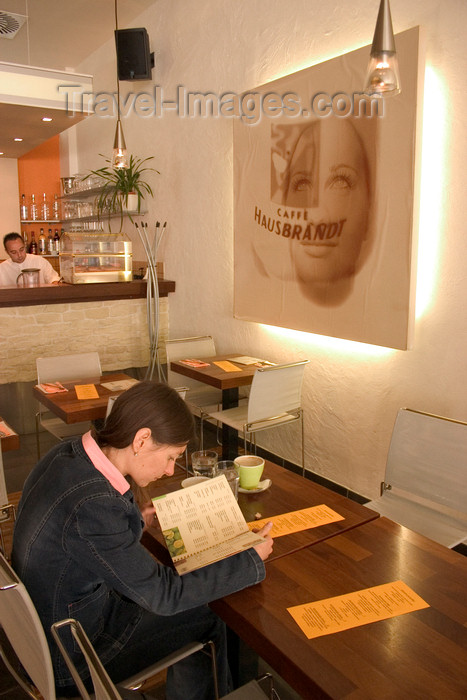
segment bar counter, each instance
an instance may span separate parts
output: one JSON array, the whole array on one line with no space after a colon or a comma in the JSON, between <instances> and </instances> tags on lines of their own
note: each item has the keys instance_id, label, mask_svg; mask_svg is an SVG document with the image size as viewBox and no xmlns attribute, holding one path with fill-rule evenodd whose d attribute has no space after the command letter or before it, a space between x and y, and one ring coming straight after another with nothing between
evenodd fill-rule
<instances>
[{"instance_id":1,"label":"bar counter","mask_svg":"<svg viewBox=\"0 0 467 700\"><path fill-rule=\"evenodd\" d=\"M125 299L146 298L146 280L134 280L129 282L114 282L79 284L75 285L63 283L56 285L43 285L31 288L20 288L15 286L5 287L0 287L0 307L12 307L70 303ZM175 292L175 281L159 279L159 297L167 297L170 292Z\"/></svg>"}]
</instances>

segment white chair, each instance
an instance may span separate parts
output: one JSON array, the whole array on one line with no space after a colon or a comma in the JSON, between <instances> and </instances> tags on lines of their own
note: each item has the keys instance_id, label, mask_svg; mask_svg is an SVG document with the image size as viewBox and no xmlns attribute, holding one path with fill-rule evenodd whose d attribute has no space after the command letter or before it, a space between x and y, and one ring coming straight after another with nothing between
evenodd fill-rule
<instances>
[{"instance_id":1,"label":"white chair","mask_svg":"<svg viewBox=\"0 0 467 700\"><path fill-rule=\"evenodd\" d=\"M465 541L467 536L467 423L409 409L403 408L398 411L388 452L384 482L381 483L381 497L365 504L386 517L450 548Z\"/></svg>"},{"instance_id":2,"label":"white chair","mask_svg":"<svg viewBox=\"0 0 467 700\"><path fill-rule=\"evenodd\" d=\"M239 431L243 432L245 453L247 449L247 440L253 438L256 451L256 433L265 430L281 426L294 421L300 421L301 435L301 458L302 476L305 473L303 412L301 405L301 390L304 370L308 360L256 369L253 379L247 405L242 405L226 410L209 413L210 418L222 422Z\"/></svg>"},{"instance_id":3,"label":"white chair","mask_svg":"<svg viewBox=\"0 0 467 700\"><path fill-rule=\"evenodd\" d=\"M100 378L102 372L98 351L36 359L37 377L38 384L57 381L64 382L83 379ZM40 431L41 427L60 440L69 439L82 435L90 429L91 425L90 421L72 424L68 424L50 412L46 412L40 403L39 410L36 414L36 434L38 458L40 458Z\"/></svg>"},{"instance_id":4,"label":"white chair","mask_svg":"<svg viewBox=\"0 0 467 700\"><path fill-rule=\"evenodd\" d=\"M8 649L2 637L0 645L0 656L13 677L28 696L36 700L39 692L45 700L60 700L56 693L52 663L49 648L42 624L32 601L24 585L4 557L0 553L0 626L8 642ZM144 697L138 691L146 680L158 674L163 670L192 654L203 651L211 656L215 698L218 699L217 674L214 644L210 641L204 643L192 642L116 686L110 679L95 650L79 622L70 618L52 624L52 633L73 678L82 700L92 700L85 688L77 671L62 642L61 633L62 629L69 629L76 643L81 650L89 668L94 688L93 699L98 700L122 700L130 697L139 698ZM266 697L255 680L226 697L235 700L248 700L270 698L277 698L269 674L265 674L270 680L270 694ZM121 689L128 689L135 692L125 693ZM244 687L245 694L240 694Z\"/></svg>"},{"instance_id":5,"label":"white chair","mask_svg":"<svg viewBox=\"0 0 467 700\"><path fill-rule=\"evenodd\" d=\"M168 384L177 390L182 396L182 389L186 390L185 400L192 413L198 417L205 419L210 411L218 410L222 402L222 392L219 390L185 376L181 376L170 369L170 362L191 358L213 357L217 354L212 336L198 336L186 338L167 340L165 344L167 360L167 376ZM203 432L201 428L200 433L200 449L203 449ZM183 380L183 387L179 386Z\"/></svg>"}]
</instances>

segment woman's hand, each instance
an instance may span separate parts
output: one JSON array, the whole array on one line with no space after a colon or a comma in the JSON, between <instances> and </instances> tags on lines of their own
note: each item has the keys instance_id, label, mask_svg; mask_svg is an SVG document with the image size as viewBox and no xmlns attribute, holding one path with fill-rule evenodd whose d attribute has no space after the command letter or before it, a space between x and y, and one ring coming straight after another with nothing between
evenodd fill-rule
<instances>
[{"instance_id":1,"label":"woman's hand","mask_svg":"<svg viewBox=\"0 0 467 700\"><path fill-rule=\"evenodd\" d=\"M141 507L141 514L145 523L144 531L151 525L154 524L154 520L156 511L151 501L150 502Z\"/></svg>"},{"instance_id":2,"label":"woman's hand","mask_svg":"<svg viewBox=\"0 0 467 700\"><path fill-rule=\"evenodd\" d=\"M268 522L261 530L252 530L265 538L264 542L257 545L254 548L263 561L264 561L269 557L273 550L273 539L269 536L269 532L271 531L273 524L272 522Z\"/></svg>"}]
</instances>

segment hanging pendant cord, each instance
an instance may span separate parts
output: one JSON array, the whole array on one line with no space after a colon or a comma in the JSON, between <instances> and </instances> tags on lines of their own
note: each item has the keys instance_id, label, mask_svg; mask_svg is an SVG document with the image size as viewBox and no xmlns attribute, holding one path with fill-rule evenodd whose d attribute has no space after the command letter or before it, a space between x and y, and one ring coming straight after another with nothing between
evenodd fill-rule
<instances>
[{"instance_id":1,"label":"hanging pendant cord","mask_svg":"<svg viewBox=\"0 0 467 700\"><path fill-rule=\"evenodd\" d=\"M120 118L120 90L119 86L118 67L118 58L117 61L116 79L117 87L117 120L121 119ZM118 31L118 13L117 6L118 0L114 0L115 22L115 30ZM118 37L117 40L118 43Z\"/></svg>"}]
</instances>

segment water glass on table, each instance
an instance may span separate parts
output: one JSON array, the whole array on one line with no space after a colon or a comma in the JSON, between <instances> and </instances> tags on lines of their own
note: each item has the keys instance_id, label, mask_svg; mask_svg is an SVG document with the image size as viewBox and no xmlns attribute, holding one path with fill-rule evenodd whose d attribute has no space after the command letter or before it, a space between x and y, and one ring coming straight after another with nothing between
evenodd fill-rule
<instances>
[{"instance_id":1,"label":"water glass on table","mask_svg":"<svg viewBox=\"0 0 467 700\"><path fill-rule=\"evenodd\" d=\"M217 476L223 475L225 476L234 495L238 501L238 493L239 475L234 462L229 460L224 460L217 463Z\"/></svg>"},{"instance_id":2,"label":"water glass on table","mask_svg":"<svg viewBox=\"0 0 467 700\"><path fill-rule=\"evenodd\" d=\"M216 451L212 450L204 450L191 453L191 459L193 474L196 476L201 476L211 478L217 477L217 468L218 456Z\"/></svg>"}]
</instances>

